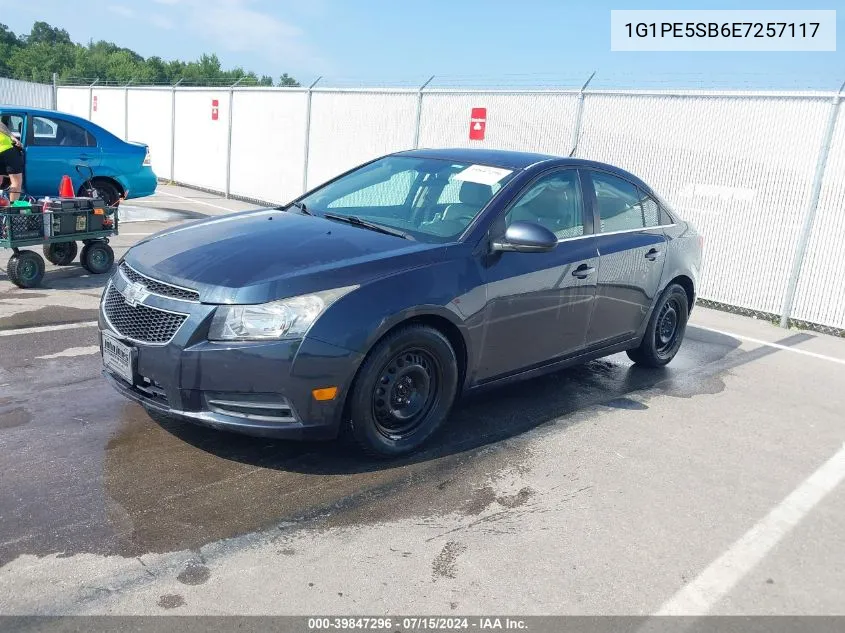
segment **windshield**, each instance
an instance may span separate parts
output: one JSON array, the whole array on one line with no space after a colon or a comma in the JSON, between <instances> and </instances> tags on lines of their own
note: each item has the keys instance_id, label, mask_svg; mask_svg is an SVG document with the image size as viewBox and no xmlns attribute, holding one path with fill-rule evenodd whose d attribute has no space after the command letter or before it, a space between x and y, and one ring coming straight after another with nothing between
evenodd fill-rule
<instances>
[{"instance_id":1,"label":"windshield","mask_svg":"<svg viewBox=\"0 0 845 633\"><path fill-rule=\"evenodd\" d=\"M310 213L317 215L353 216L368 223L400 230L418 241L442 243L455 240L501 188L514 175L512 170L439 159L398 156L390 156L364 166L308 195L300 200Z\"/></svg>"}]
</instances>

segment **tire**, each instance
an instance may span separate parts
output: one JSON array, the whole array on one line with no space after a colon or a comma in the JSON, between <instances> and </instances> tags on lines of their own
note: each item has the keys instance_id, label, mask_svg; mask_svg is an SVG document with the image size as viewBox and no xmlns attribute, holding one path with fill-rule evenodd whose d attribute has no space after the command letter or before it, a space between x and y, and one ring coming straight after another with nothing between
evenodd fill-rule
<instances>
[{"instance_id":1,"label":"tire","mask_svg":"<svg viewBox=\"0 0 845 633\"><path fill-rule=\"evenodd\" d=\"M45 269L45 263L43 258L35 252L23 250L13 255L9 260L7 267L7 273L11 281L20 288L33 288L39 286L43 278Z\"/></svg>"},{"instance_id":2,"label":"tire","mask_svg":"<svg viewBox=\"0 0 845 633\"><path fill-rule=\"evenodd\" d=\"M91 182L95 188L107 207L111 207L117 204L121 199L121 194L118 188L110 182L106 180L95 180Z\"/></svg>"},{"instance_id":3,"label":"tire","mask_svg":"<svg viewBox=\"0 0 845 633\"><path fill-rule=\"evenodd\" d=\"M378 342L361 365L352 387L348 403L348 432L364 452L375 457L386 458L395 457L415 451L439 428L448 415L457 394L459 374L457 358L449 342L441 332L430 327L419 325L411 325L397 330Z\"/></svg>"},{"instance_id":4,"label":"tire","mask_svg":"<svg viewBox=\"0 0 845 633\"><path fill-rule=\"evenodd\" d=\"M637 364L647 367L656 368L665 366L675 357L683 341L689 313L687 292L679 285L673 283L664 292L656 304L651 316L642 341L639 347L628 351L629 358Z\"/></svg>"},{"instance_id":5,"label":"tire","mask_svg":"<svg viewBox=\"0 0 845 633\"><path fill-rule=\"evenodd\" d=\"M44 256L48 261L57 266L66 266L72 263L78 254L78 247L76 242L60 242L62 243L45 244L43 247Z\"/></svg>"},{"instance_id":6,"label":"tire","mask_svg":"<svg viewBox=\"0 0 845 633\"><path fill-rule=\"evenodd\" d=\"M96 241L85 245L82 250L80 260L83 267L89 272L93 274L104 274L110 271L114 263L114 253L111 247L107 243L100 241Z\"/></svg>"}]
</instances>

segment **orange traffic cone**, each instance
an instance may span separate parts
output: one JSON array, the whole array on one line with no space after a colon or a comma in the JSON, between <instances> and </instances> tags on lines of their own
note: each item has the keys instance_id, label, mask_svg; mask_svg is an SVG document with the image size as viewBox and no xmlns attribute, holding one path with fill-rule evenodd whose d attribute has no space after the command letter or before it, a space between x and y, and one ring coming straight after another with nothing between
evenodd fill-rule
<instances>
[{"instance_id":1,"label":"orange traffic cone","mask_svg":"<svg viewBox=\"0 0 845 633\"><path fill-rule=\"evenodd\" d=\"M61 180L59 191L59 197L64 198L70 198L74 197L74 192L72 182L68 175L64 175Z\"/></svg>"}]
</instances>

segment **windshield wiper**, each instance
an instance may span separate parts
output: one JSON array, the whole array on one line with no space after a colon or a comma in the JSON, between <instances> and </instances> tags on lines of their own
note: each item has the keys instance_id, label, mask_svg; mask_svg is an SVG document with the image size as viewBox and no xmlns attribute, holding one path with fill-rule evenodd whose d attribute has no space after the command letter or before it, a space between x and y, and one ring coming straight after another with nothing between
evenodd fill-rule
<instances>
[{"instance_id":1,"label":"windshield wiper","mask_svg":"<svg viewBox=\"0 0 845 633\"><path fill-rule=\"evenodd\" d=\"M309 211L304 203L297 201L291 203L283 208L287 209L291 207L294 207L300 210L302 214L309 215L315 215L310 211Z\"/></svg>"},{"instance_id":2,"label":"windshield wiper","mask_svg":"<svg viewBox=\"0 0 845 633\"><path fill-rule=\"evenodd\" d=\"M415 241L415 238L409 234L398 229L367 221L353 215L342 215L330 213L323 213L322 217L332 220L340 221L381 233L398 237L409 240Z\"/></svg>"}]
</instances>

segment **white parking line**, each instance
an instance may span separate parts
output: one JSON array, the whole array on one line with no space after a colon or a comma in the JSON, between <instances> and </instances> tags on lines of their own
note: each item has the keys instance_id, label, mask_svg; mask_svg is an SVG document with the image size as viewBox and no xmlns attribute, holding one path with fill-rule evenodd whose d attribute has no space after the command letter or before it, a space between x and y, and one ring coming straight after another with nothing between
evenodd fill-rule
<instances>
[{"instance_id":1,"label":"white parking line","mask_svg":"<svg viewBox=\"0 0 845 633\"><path fill-rule=\"evenodd\" d=\"M157 193L173 197L181 200L206 206L226 211L232 213L236 212L236 210L207 202L201 200L189 198L168 192L164 191L158 191Z\"/></svg>"},{"instance_id":2,"label":"white parking line","mask_svg":"<svg viewBox=\"0 0 845 633\"><path fill-rule=\"evenodd\" d=\"M779 541L787 534L829 493L845 479L845 443L835 454L719 557L714 561L696 578L679 591L659 609L656 615L672 615L695 616L705 615L721 599L776 546Z\"/></svg>"},{"instance_id":3,"label":"white parking line","mask_svg":"<svg viewBox=\"0 0 845 633\"><path fill-rule=\"evenodd\" d=\"M0 330L0 337L4 337L55 331L94 327L98 325L97 321L90 321L88 322L81 322L56 325L38 326L34 327L4 330Z\"/></svg>"},{"instance_id":4,"label":"white parking line","mask_svg":"<svg viewBox=\"0 0 845 633\"><path fill-rule=\"evenodd\" d=\"M74 357L97 354L100 350L99 346L93 345L94 346L76 347L69 348L57 353L40 356L37 356L36 359L53 359L69 357Z\"/></svg>"},{"instance_id":5,"label":"white parking line","mask_svg":"<svg viewBox=\"0 0 845 633\"><path fill-rule=\"evenodd\" d=\"M761 345L795 353L828 361L839 364L845 365L845 359L838 358L801 349L759 339L699 325L695 323L690 323L693 327L703 330L746 341Z\"/></svg>"}]
</instances>

